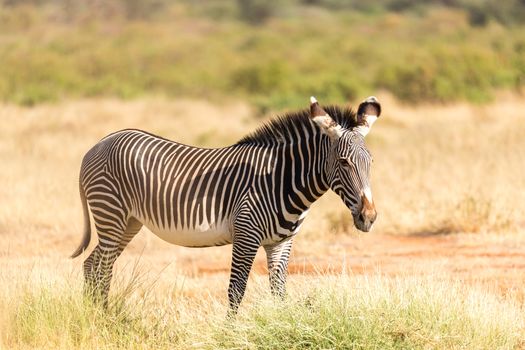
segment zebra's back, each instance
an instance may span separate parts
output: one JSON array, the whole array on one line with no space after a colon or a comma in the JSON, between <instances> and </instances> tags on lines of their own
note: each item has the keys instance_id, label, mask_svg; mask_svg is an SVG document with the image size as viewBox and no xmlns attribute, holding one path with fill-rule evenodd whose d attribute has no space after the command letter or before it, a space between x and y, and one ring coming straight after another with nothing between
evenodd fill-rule
<instances>
[{"instance_id":1,"label":"zebra's back","mask_svg":"<svg viewBox=\"0 0 525 350\"><path fill-rule=\"evenodd\" d=\"M122 202L124 214L137 219L161 238L171 243L184 246L197 247L229 244L232 240L232 217L237 205L249 190L257 176L260 176L264 167L253 160L262 150L240 145L214 149L198 148L167 140L139 130L123 130L105 137L87 153L84 159L81 172L81 184L84 188L91 208L97 207L107 211L116 210L114 200Z\"/></svg>"}]
</instances>

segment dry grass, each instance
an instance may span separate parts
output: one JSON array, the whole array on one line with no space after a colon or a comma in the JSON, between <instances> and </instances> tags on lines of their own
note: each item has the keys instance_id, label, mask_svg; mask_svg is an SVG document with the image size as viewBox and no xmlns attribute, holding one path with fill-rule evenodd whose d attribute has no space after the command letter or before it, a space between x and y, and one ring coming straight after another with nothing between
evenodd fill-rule
<instances>
[{"instance_id":1,"label":"dry grass","mask_svg":"<svg viewBox=\"0 0 525 350\"><path fill-rule=\"evenodd\" d=\"M373 232L400 234L421 234L479 232L506 234L522 231L524 223L525 183L525 102L511 96L503 96L493 104L486 106L453 105L448 107L430 106L411 107L398 105L388 95L380 96L385 112L369 137L368 143L375 160L372 172L372 185L379 217ZM0 254L47 255L71 250L79 239L82 219L77 184L78 169L83 154L102 137L111 132L128 127L141 128L185 143L219 147L230 144L262 123L248 106L235 102L213 105L201 101L152 99L127 102L106 99L24 108L8 105L0 106L0 160L4 166L0 173L2 205L0 209ZM305 224L302 235L305 239L314 240L336 232L354 232L351 216L334 193L329 193L315 203Z\"/></svg>"},{"instance_id":2,"label":"dry grass","mask_svg":"<svg viewBox=\"0 0 525 350\"><path fill-rule=\"evenodd\" d=\"M451 106L420 106L416 108L401 106L384 95L383 100L384 115L374 127L368 143L374 157L372 172L372 185L379 216L374 231L396 234L481 233L507 233L521 231L523 226L525 192L517 190L525 187L525 110L525 103L509 96L503 96L494 104L486 106L455 105ZM321 223L322 227L306 226L304 231L325 232L332 230L346 232L352 227L351 220L342 206L326 205L328 201L320 200L318 212L312 211L313 222ZM330 203L336 201L333 194Z\"/></svg>"},{"instance_id":3,"label":"dry grass","mask_svg":"<svg viewBox=\"0 0 525 350\"><path fill-rule=\"evenodd\" d=\"M384 113L392 118L385 118L385 126L380 130L379 123L371 143L375 158L373 177L374 191L379 209L383 215L377 229L395 233L438 232L444 233L467 232L486 232L503 233L523 228L525 192L518 190L525 186L525 122L524 100L501 96L494 104L484 107L478 106L458 105L440 108L429 106L414 108L393 108Z\"/></svg>"},{"instance_id":4,"label":"dry grass","mask_svg":"<svg viewBox=\"0 0 525 350\"><path fill-rule=\"evenodd\" d=\"M289 296L285 302L273 300L268 294L267 282L255 277L240 314L234 322L225 322L226 307L212 292L218 284L214 280L191 279L163 288L138 271L129 272L117 279L109 310L105 312L82 298L80 279L74 272L62 268L52 273L41 271L33 273L4 270L0 275L0 282L8 287L0 289L0 343L10 348L52 348L141 349L145 348L166 349L300 349L313 348L396 349L419 348L446 349L518 349L523 343L525 322L523 306L510 298L502 298L480 288L465 289L461 283L439 275L428 277L405 276L396 278L388 278L380 275L356 276L349 274L334 275L296 276L290 281ZM209 292L188 295L188 291L204 290Z\"/></svg>"},{"instance_id":5,"label":"dry grass","mask_svg":"<svg viewBox=\"0 0 525 350\"><path fill-rule=\"evenodd\" d=\"M31 315L29 306L42 307L41 301L59 307L58 316L63 317L74 310L87 310L72 301L77 297L81 259L70 261L66 259L80 239L82 221L77 182L78 171L82 155L103 136L120 128L136 127L182 142L207 146L222 146L232 143L262 122L254 116L254 111L242 103L226 101L220 106L193 100L146 99L129 102L104 99L71 102L27 108L8 105L0 106L0 161L3 166L0 172L0 267L1 275L0 330L12 330L2 334L1 342L14 347L91 347L100 345L104 337L89 342L71 343L71 338L58 340L50 327L47 333L18 337L14 328L20 329L12 317L20 307ZM477 233L500 239L523 242L525 191L525 102L513 96L502 96L493 104L485 106L456 105L411 107L398 104L387 95L381 95L384 113L369 137L368 144L374 156L372 175L373 190L379 214L374 233L405 235L426 235L452 233ZM120 270L139 255L144 255L142 264L154 274L169 266L153 290L161 294L147 312L160 311L172 297L197 299L202 301L191 315L179 316L192 306L183 306L167 319L171 326L184 317L203 325L214 312L223 313L227 274L221 273L203 277L194 261L229 256L229 247L207 250L189 250L169 245L142 231L131 244L117 264ZM328 193L312 209L295 247L304 252L315 252L315 241L337 241L342 234L356 234L351 217L336 195ZM486 322L500 306L509 311L510 323L524 321L514 314L522 305L518 298L507 301L497 301L478 315ZM259 310L247 316L246 341L261 339L248 328L280 313L270 307L268 312ZM234 341L226 335L220 342L193 347L234 346L255 346ZM405 343L433 347L431 333L423 333L423 343ZM71 290L64 304L56 304L61 292L68 289L68 282ZM447 294L440 288L437 297L454 298L456 286ZM501 342L491 340L487 348L505 348ZM465 343L445 343L436 347L464 347ZM81 339L90 339L92 330L86 325ZM493 297L491 293L480 292L478 301ZM408 339L420 331L408 325ZM287 317L304 310L291 308ZM391 283L389 279L378 281L376 286ZM303 326L318 330L308 320ZM113 346L124 347L129 343L116 342ZM246 305L255 303L253 293ZM459 295L460 300L471 300L469 296ZM76 321L89 326L89 319ZM414 283L410 293L419 293ZM52 318L44 312L41 321ZM515 336L501 338L515 342ZM191 346L186 339L179 344ZM426 290L435 291L431 283ZM143 343L147 348L155 343ZM299 283L296 291L304 289Z\"/></svg>"},{"instance_id":6,"label":"dry grass","mask_svg":"<svg viewBox=\"0 0 525 350\"><path fill-rule=\"evenodd\" d=\"M506 97L487 107L473 107L466 105L443 107L430 106L414 108L398 105L387 96L382 96L385 113L371 134L368 143L375 160L372 172L372 183L379 216L375 231L402 234L420 233L485 232L505 233L523 226L525 192L518 190L525 187L525 122L525 103ZM114 100L97 100L65 103L28 109L12 106L1 106L0 160L4 166L0 176L1 183L0 196L4 204L0 209L0 232L3 240L10 236L9 243L14 250L20 244L27 245L37 234L41 240L36 248L46 252L65 240L73 246L80 232L81 212L77 192L77 179L80 160L85 152L102 137L111 132L125 127L138 127L182 142L207 146L227 146L263 122L253 118L249 107L238 103L227 103L217 106L198 101L145 100L133 102L121 102ZM346 221L351 219L343 205L331 194L320 200L304 228L308 236L351 227Z\"/></svg>"}]
</instances>

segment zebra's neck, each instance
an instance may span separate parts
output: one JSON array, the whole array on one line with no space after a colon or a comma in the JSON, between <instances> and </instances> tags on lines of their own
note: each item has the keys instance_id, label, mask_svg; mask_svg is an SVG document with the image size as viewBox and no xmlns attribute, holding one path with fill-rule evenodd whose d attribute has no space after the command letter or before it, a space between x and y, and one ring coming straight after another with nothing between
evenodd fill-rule
<instances>
[{"instance_id":1,"label":"zebra's neck","mask_svg":"<svg viewBox=\"0 0 525 350\"><path fill-rule=\"evenodd\" d=\"M309 109L288 113L281 117L276 118L264 124L255 131L241 139L235 146L261 147L267 148L278 154L278 165L274 168L276 177L272 185L276 191L280 191L279 195L289 198L288 202L295 212L305 210L329 189L330 180L334 175L334 165L337 159L333 159L330 139L311 121ZM349 130L358 125L355 112L350 109L333 106L323 106L324 110L343 128Z\"/></svg>"},{"instance_id":2,"label":"zebra's neck","mask_svg":"<svg viewBox=\"0 0 525 350\"><path fill-rule=\"evenodd\" d=\"M293 214L300 214L306 210L329 189L327 177L326 164L331 145L327 137L322 134L320 130L312 126L310 129L302 128L302 133L292 140L279 145L274 145L276 158L274 169L274 185L282 188L275 188L276 191L282 193L282 198L285 203L286 208L286 212Z\"/></svg>"}]
</instances>

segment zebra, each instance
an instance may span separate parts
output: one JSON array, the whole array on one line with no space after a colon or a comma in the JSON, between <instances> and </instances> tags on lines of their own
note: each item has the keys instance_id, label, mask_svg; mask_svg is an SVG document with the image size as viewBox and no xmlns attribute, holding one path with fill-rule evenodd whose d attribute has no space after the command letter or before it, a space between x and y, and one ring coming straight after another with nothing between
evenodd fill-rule
<instances>
[{"instance_id":1,"label":"zebra","mask_svg":"<svg viewBox=\"0 0 525 350\"><path fill-rule=\"evenodd\" d=\"M232 258L228 294L229 313L235 314L243 297L251 268L258 249L262 246L266 252L271 294L284 298L288 262L294 236L298 233L311 205L330 189L337 193L351 212L357 229L368 233L377 216L369 181L372 157L363 140L381 112L381 105L373 95L361 103L356 111L346 107L331 106L321 107L315 98L311 97L310 108L285 114L266 123L231 146L222 148L199 148L179 143L136 129L121 130L105 137L87 152L82 161L79 179L79 188L84 217L84 233L81 243L71 257L76 258L89 246L91 235L90 210L98 236L98 243L84 262L84 289L95 300L107 306L109 289L114 262L141 228L145 226L165 241L185 247L206 247L232 244Z\"/></svg>"}]
</instances>

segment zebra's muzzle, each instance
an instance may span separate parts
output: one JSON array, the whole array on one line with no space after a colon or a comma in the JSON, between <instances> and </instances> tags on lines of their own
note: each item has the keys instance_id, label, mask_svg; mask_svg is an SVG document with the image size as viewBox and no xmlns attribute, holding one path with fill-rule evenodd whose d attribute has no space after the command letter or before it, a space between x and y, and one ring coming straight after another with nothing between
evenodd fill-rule
<instances>
[{"instance_id":1,"label":"zebra's muzzle","mask_svg":"<svg viewBox=\"0 0 525 350\"><path fill-rule=\"evenodd\" d=\"M354 221L356 228L364 232L369 232L373 224L377 217L377 213L373 202L369 201L367 197L363 195L361 198L362 205L358 215L354 217Z\"/></svg>"}]
</instances>

